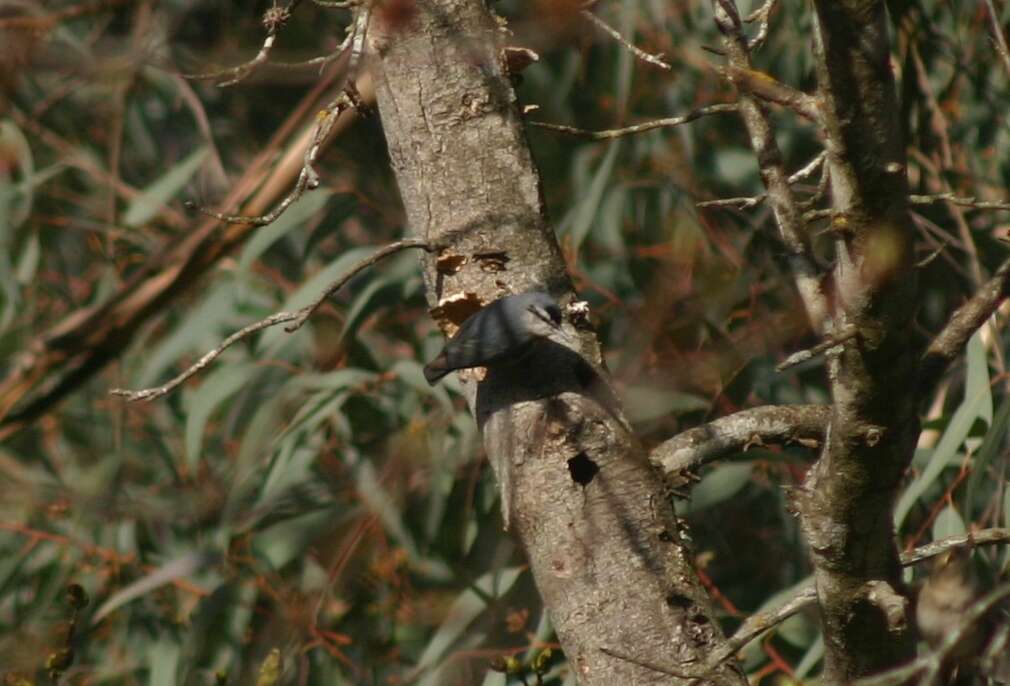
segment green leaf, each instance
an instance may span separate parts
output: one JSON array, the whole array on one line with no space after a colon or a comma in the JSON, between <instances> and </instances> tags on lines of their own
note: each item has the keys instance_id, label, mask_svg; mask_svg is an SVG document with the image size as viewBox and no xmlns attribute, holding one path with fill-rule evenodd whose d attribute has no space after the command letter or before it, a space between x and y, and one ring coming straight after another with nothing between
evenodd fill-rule
<instances>
[{"instance_id":1,"label":"green leaf","mask_svg":"<svg viewBox=\"0 0 1010 686\"><path fill-rule=\"evenodd\" d=\"M238 364L234 363L221 366L206 377L200 387L186 399L187 417L185 435L186 463L190 469L194 469L199 461L204 430L210 417L221 404L245 385L256 371L255 365L247 363Z\"/></svg>"},{"instance_id":2,"label":"green leaf","mask_svg":"<svg viewBox=\"0 0 1010 686\"><path fill-rule=\"evenodd\" d=\"M559 225L558 233L568 233L571 237L573 250L577 252L590 229L596 220L597 213L621 146L621 140L615 140L609 144L605 155L585 193L576 206L572 208Z\"/></svg>"},{"instance_id":3,"label":"green leaf","mask_svg":"<svg viewBox=\"0 0 1010 686\"><path fill-rule=\"evenodd\" d=\"M472 589L464 590L451 604L445 618L426 646L417 664L418 670L427 670L435 666L478 616L489 608L485 598L499 598L509 591L521 574L525 567L513 567L502 570L486 573L475 582L476 591Z\"/></svg>"},{"instance_id":4,"label":"green leaf","mask_svg":"<svg viewBox=\"0 0 1010 686\"><path fill-rule=\"evenodd\" d=\"M905 518L915 503L934 483L946 467L956 459L959 450L968 436L977 418L988 416L991 423L992 413L992 398L988 383L980 383L978 348L972 353L974 369L971 373L972 381L966 384L966 394L964 400L957 409L922 473L906 489L899 499L894 512L894 525L896 530L900 531ZM969 350L975 345L981 345L980 341L976 344L969 342ZM967 393L969 385L973 394Z\"/></svg>"},{"instance_id":5,"label":"green leaf","mask_svg":"<svg viewBox=\"0 0 1010 686\"><path fill-rule=\"evenodd\" d=\"M795 675L797 679L802 679L808 675L817 665L823 657L824 653L824 640L823 635L819 635L818 637L806 652L797 665L795 669Z\"/></svg>"},{"instance_id":6,"label":"green leaf","mask_svg":"<svg viewBox=\"0 0 1010 686\"><path fill-rule=\"evenodd\" d=\"M696 513L727 500L735 495L746 486L750 479L753 465L749 463L731 463L718 466L708 474L693 488L688 505L689 512Z\"/></svg>"},{"instance_id":7,"label":"green leaf","mask_svg":"<svg viewBox=\"0 0 1010 686\"><path fill-rule=\"evenodd\" d=\"M1006 442L1008 426L1010 426L1010 397L1005 397L1001 402L990 427L985 436L981 445L973 457L972 468L965 491L965 497L966 511L970 511L972 507L976 502L977 492L984 479L989 479L988 470L989 466L1000 452Z\"/></svg>"},{"instance_id":8,"label":"green leaf","mask_svg":"<svg viewBox=\"0 0 1010 686\"><path fill-rule=\"evenodd\" d=\"M272 245L281 238L296 229L301 227L310 219L322 210L331 197L330 191L320 188L311 193L307 193L294 203L275 221L259 228L248 241L242 251L239 261L239 272L243 280L247 277L252 264L256 260Z\"/></svg>"},{"instance_id":9,"label":"green leaf","mask_svg":"<svg viewBox=\"0 0 1010 686\"><path fill-rule=\"evenodd\" d=\"M347 273L359 262L373 253L375 248L356 248L346 252L314 275L292 294L287 298L282 309L286 311L294 311L311 303L333 283ZM256 349L261 352L274 350L284 337L291 336L281 327L274 327L265 331L261 337Z\"/></svg>"},{"instance_id":10,"label":"green leaf","mask_svg":"<svg viewBox=\"0 0 1010 686\"><path fill-rule=\"evenodd\" d=\"M148 187L128 205L122 220L126 226L135 228L146 224L174 198L198 170L210 151L206 146L197 149L171 167L168 171Z\"/></svg>"},{"instance_id":11,"label":"green leaf","mask_svg":"<svg viewBox=\"0 0 1010 686\"><path fill-rule=\"evenodd\" d=\"M179 644L166 636L151 645L147 653L147 659L150 669L150 674L148 680L148 686L177 686L177 675L181 650Z\"/></svg>"},{"instance_id":12,"label":"green leaf","mask_svg":"<svg viewBox=\"0 0 1010 686\"><path fill-rule=\"evenodd\" d=\"M689 412L707 409L710 405L707 400L699 396L678 391L644 386L634 386L627 389L624 395L626 413L631 422L644 422L671 415L684 414Z\"/></svg>"},{"instance_id":13,"label":"green leaf","mask_svg":"<svg viewBox=\"0 0 1010 686\"><path fill-rule=\"evenodd\" d=\"M967 530L964 522L957 510L949 505L940 512L933 524L932 531L932 536L934 541L953 536L964 535Z\"/></svg>"}]
</instances>

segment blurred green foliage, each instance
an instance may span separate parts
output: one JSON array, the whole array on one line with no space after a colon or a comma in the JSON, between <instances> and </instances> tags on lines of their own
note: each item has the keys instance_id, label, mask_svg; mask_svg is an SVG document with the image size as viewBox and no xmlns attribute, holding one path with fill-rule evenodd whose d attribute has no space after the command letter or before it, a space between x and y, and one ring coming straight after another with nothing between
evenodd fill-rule
<instances>
[{"instance_id":1,"label":"blurred green foliage","mask_svg":"<svg viewBox=\"0 0 1010 686\"><path fill-rule=\"evenodd\" d=\"M429 389L419 370L442 340L427 316L416 256L403 253L356 278L295 335L276 328L229 350L213 368L162 401L125 407L108 389L162 384L234 330L275 311L301 306L372 247L402 237L406 227L375 115L336 139L319 164L323 184L159 312L105 369L38 422L0 445L0 672L8 682L195 684L462 684L572 681L519 550L501 527L495 486L455 379ZM316 82L317 70L267 68L229 89L179 77L250 59L260 47L262 1L0 2L0 371L6 374L52 323L105 297L149 259L184 238L194 220L180 211L184 198L214 205ZM756 162L736 116L725 114L610 142L587 142L531 127L530 142L544 177L545 194L579 294L592 304L611 369L644 442L657 443L681 429L749 405L827 401L819 362L779 375L773 365L811 340L765 206L751 210L697 209L698 200L760 193ZM572 2L504 0L495 9L511 21L515 41L542 55L521 77L520 100L540 107L530 118L596 129L669 116L734 97L703 48L718 44L707 3L696 0L607 0L596 11L623 33L673 63L669 73L643 63L574 14ZM936 1L892 1L893 67L899 78L913 192L1003 198L1010 181L1009 79L990 44L987 14ZM977 526L1010 525L1006 430L1010 414L1001 316L975 340L936 398L920 399L930 421L895 517L903 547ZM681 510L692 526L699 563L729 628L807 577L804 547L783 487L797 486L814 455L810 449L757 447L708 471ZM938 204L913 208L923 259L919 324L923 341L1005 255L1006 215ZM782 0L755 66L798 88L813 89L808 3ZM746 651L745 667L756 679L815 672L821 645L815 619L801 614ZM329 52L340 42L349 13L302 3L279 38L274 58L292 63ZM816 130L788 113L774 114L788 167L798 170L820 151ZM1008 566L1006 548L977 553L993 577ZM819 236L817 254L828 265L832 244ZM797 185L802 198L813 196L817 177Z\"/></svg>"}]
</instances>

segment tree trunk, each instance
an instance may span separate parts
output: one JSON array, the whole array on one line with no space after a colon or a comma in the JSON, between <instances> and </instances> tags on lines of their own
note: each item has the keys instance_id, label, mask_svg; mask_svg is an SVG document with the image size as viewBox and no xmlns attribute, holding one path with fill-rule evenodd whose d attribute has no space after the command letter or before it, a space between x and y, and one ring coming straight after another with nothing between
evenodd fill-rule
<instances>
[{"instance_id":1,"label":"tree trunk","mask_svg":"<svg viewBox=\"0 0 1010 686\"><path fill-rule=\"evenodd\" d=\"M819 90L835 213L836 265L833 271L832 313L835 333L854 326L859 334L844 345L843 353L828 358L834 408L822 456L809 475L800 505L804 530L812 555L825 632L825 683L846 683L911 659L915 647L906 620L906 606L892 522L895 495L912 456L919 429L915 389L917 358L910 333L916 300L912 228L908 217L905 156L892 71L885 9L882 2L817 0L815 40Z\"/></svg>"},{"instance_id":2,"label":"tree trunk","mask_svg":"<svg viewBox=\"0 0 1010 686\"><path fill-rule=\"evenodd\" d=\"M536 582L571 665L581 684L632 684L670 682L671 672L688 673L725 641L694 569L692 554L682 540L665 489L627 425L602 368L598 344L589 324L569 314L566 327L579 351L553 344L542 346L521 363L522 369L491 371L483 381L470 371L461 374L471 409L483 433L485 448L501 487L503 514L524 544ZM482 0L427 0L398 13L380 9L369 31L377 76L377 98L391 158L412 232L442 246L443 266L451 255L465 260L440 271L435 255L423 257L429 302L444 322L463 317L450 303L485 303L506 294L536 288L551 292L566 306L573 297L558 244L546 220L538 176L522 128L515 96L500 59L503 33ZM743 683L732 666L721 666L706 678L715 683Z\"/></svg>"}]
</instances>

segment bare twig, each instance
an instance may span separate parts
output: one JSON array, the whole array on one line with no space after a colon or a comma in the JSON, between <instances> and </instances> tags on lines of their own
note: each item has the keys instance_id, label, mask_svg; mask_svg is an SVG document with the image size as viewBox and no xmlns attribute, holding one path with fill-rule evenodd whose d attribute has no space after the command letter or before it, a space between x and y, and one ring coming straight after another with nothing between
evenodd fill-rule
<instances>
[{"instance_id":1,"label":"bare twig","mask_svg":"<svg viewBox=\"0 0 1010 686\"><path fill-rule=\"evenodd\" d=\"M818 598L814 584L801 587L792 598L776 608L752 615L745 620L721 650L711 653L706 672L728 659L751 641L802 610L815 604ZM1000 544L1010 542L1010 528L992 528L964 535L946 538L917 548L901 556L901 564L906 567L955 548L988 544Z\"/></svg>"},{"instance_id":2,"label":"bare twig","mask_svg":"<svg viewBox=\"0 0 1010 686\"><path fill-rule=\"evenodd\" d=\"M983 530L945 538L916 548L901 555L901 563L905 566L913 565L941 554L955 548L974 547L981 545L998 544L1010 542L1010 528L991 528Z\"/></svg>"},{"instance_id":3,"label":"bare twig","mask_svg":"<svg viewBox=\"0 0 1010 686\"><path fill-rule=\"evenodd\" d=\"M696 207L737 207L741 209L748 209L753 208L767 199L767 192L754 196L746 196L713 200L696 203ZM826 151L822 151L806 165L788 177L788 183L793 184L808 177L819 169L824 169L824 163L826 156Z\"/></svg>"},{"instance_id":4,"label":"bare twig","mask_svg":"<svg viewBox=\"0 0 1010 686\"><path fill-rule=\"evenodd\" d=\"M625 38L615 29L587 9L581 10L582 16L612 37L616 41L628 50L640 60L666 70L672 70L671 65L661 59L663 54L653 55L639 48Z\"/></svg>"},{"instance_id":5,"label":"bare twig","mask_svg":"<svg viewBox=\"0 0 1010 686\"><path fill-rule=\"evenodd\" d=\"M1009 76L1010 74L1010 50L1008 50L1007 42L999 19L999 13L996 9L992 0L985 0L996 44L997 49Z\"/></svg>"},{"instance_id":6,"label":"bare twig","mask_svg":"<svg viewBox=\"0 0 1010 686\"><path fill-rule=\"evenodd\" d=\"M743 210L746 209L751 209L763 203L768 198L765 192L755 196L743 196L717 199L698 202L696 206L702 208L710 208L731 207Z\"/></svg>"},{"instance_id":7,"label":"bare twig","mask_svg":"<svg viewBox=\"0 0 1010 686\"><path fill-rule=\"evenodd\" d=\"M435 249L424 239L405 239L393 243L382 248L358 263L345 274L331 284L310 304L293 312L284 311L276 313L243 328L227 337L222 343L204 355L195 363L164 385L135 391L124 389L111 389L110 394L122 397L131 402L152 400L162 397L208 366L227 349L237 342L261 330L280 324L295 322L285 331L292 332L300 328L321 304L325 300L359 273L385 257L405 249L418 248L431 251Z\"/></svg>"},{"instance_id":8,"label":"bare twig","mask_svg":"<svg viewBox=\"0 0 1010 686\"><path fill-rule=\"evenodd\" d=\"M365 269L388 256L405 249L418 248L430 252L436 251L439 247L430 245L425 239L415 238L399 240L377 251L367 258L356 264L349 272L330 284L313 302L299 310L299 316L291 326L284 328L290 333L298 330L326 299L330 297L352 278Z\"/></svg>"},{"instance_id":9,"label":"bare twig","mask_svg":"<svg viewBox=\"0 0 1010 686\"><path fill-rule=\"evenodd\" d=\"M789 600L776 608L764 612L756 613L747 618L721 648L713 652L709 659L709 665L715 666L727 660L753 640L800 611L814 604L817 598L816 588L811 584L804 587L794 596Z\"/></svg>"},{"instance_id":10,"label":"bare twig","mask_svg":"<svg viewBox=\"0 0 1010 686\"><path fill-rule=\"evenodd\" d=\"M951 192L927 195L908 195L909 203L923 205L944 202L948 202L955 205L982 210L1010 210L1010 202L988 201L983 201L971 196L956 196Z\"/></svg>"},{"instance_id":11,"label":"bare twig","mask_svg":"<svg viewBox=\"0 0 1010 686\"><path fill-rule=\"evenodd\" d=\"M327 139L340 114L349 109L357 107L359 100L355 83L364 48L364 42L370 16L369 5L360 6L352 29L345 39L342 47L350 43L351 52L345 77L345 86L335 98L320 112L310 145L306 150L302 169L293 188L275 208L267 214L256 216L233 215L221 213L188 202L186 206L206 215L228 223L260 226L270 224L278 218L307 191L316 189L319 184L319 178L314 166L322 146Z\"/></svg>"},{"instance_id":12,"label":"bare twig","mask_svg":"<svg viewBox=\"0 0 1010 686\"><path fill-rule=\"evenodd\" d=\"M789 184L789 180L768 114L748 91L740 91L740 105L742 118L749 134L751 145L757 157L761 176L768 194L768 201L774 214L780 237L788 252L788 258L793 277L814 331L822 332L830 329L831 314L821 287L820 274L808 241L806 227ZM752 71L747 42L742 33L740 18L734 2L730 0L712 0L716 26L723 35L723 46L731 68L740 71Z\"/></svg>"},{"instance_id":13,"label":"bare twig","mask_svg":"<svg viewBox=\"0 0 1010 686\"><path fill-rule=\"evenodd\" d=\"M923 356L919 373L919 393L928 396L945 369L959 354L973 333L980 328L1010 294L1010 258L1002 263L993 276L976 292L974 296L954 312L943 329L933 340Z\"/></svg>"},{"instance_id":14,"label":"bare twig","mask_svg":"<svg viewBox=\"0 0 1010 686\"><path fill-rule=\"evenodd\" d=\"M779 0L766 0L760 7L745 18L745 22L750 23L759 22L759 31L753 38L748 41L748 49L752 51L760 47L765 41L768 36L770 15Z\"/></svg>"},{"instance_id":15,"label":"bare twig","mask_svg":"<svg viewBox=\"0 0 1010 686\"><path fill-rule=\"evenodd\" d=\"M276 40L277 34L290 18L293 7L300 0L292 0L285 8L274 4L264 12L262 21L268 33L259 51L253 59L239 65L213 72L198 74L184 74L185 78L193 80L216 80L223 79L216 85L224 87L236 84L248 77L262 65L266 63Z\"/></svg>"},{"instance_id":16,"label":"bare twig","mask_svg":"<svg viewBox=\"0 0 1010 686\"><path fill-rule=\"evenodd\" d=\"M939 683L939 676L947 658L954 650L968 631L981 620L995 606L1006 597L1010 596L1010 583L1002 585L980 598L962 615L959 624L946 634L943 640L935 650L909 663L883 673L854 681L858 686L897 686L908 682L918 674L924 674L921 679L916 679L917 683L930 684Z\"/></svg>"},{"instance_id":17,"label":"bare twig","mask_svg":"<svg viewBox=\"0 0 1010 686\"><path fill-rule=\"evenodd\" d=\"M704 116L722 113L735 112L739 109L735 103L709 105L695 110L681 116L654 120L617 129L593 131L569 126L537 121L528 122L533 126L591 140L600 140L617 138L659 128L667 128L682 125L696 120Z\"/></svg>"},{"instance_id":18,"label":"bare twig","mask_svg":"<svg viewBox=\"0 0 1010 686\"><path fill-rule=\"evenodd\" d=\"M859 335L858 327L852 326L848 326L841 331L831 336L814 346L808 349L798 351L792 354L776 366L776 371L781 372L789 368L820 355L840 346L845 342Z\"/></svg>"},{"instance_id":19,"label":"bare twig","mask_svg":"<svg viewBox=\"0 0 1010 686\"><path fill-rule=\"evenodd\" d=\"M818 443L823 436L830 417L830 407L826 405L788 405L784 406L764 406L741 411L685 431L654 448L649 459L668 476L678 476L727 455L744 451L750 446L774 443L802 442L808 445Z\"/></svg>"}]
</instances>

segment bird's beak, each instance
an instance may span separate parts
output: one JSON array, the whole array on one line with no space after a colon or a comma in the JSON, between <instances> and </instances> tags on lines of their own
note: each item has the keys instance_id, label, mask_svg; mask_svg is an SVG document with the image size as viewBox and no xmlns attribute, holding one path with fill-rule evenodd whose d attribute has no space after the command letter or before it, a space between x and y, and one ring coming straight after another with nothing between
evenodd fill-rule
<instances>
[{"instance_id":1,"label":"bird's beak","mask_svg":"<svg viewBox=\"0 0 1010 686\"><path fill-rule=\"evenodd\" d=\"M556 329L560 329L559 323L558 325L543 308L535 305L530 305L528 309L534 316L546 323L552 328Z\"/></svg>"}]
</instances>

